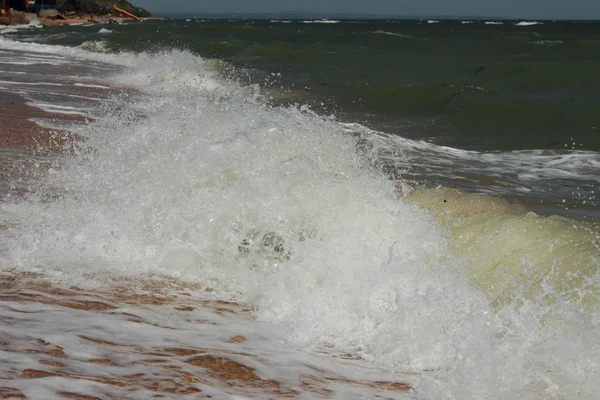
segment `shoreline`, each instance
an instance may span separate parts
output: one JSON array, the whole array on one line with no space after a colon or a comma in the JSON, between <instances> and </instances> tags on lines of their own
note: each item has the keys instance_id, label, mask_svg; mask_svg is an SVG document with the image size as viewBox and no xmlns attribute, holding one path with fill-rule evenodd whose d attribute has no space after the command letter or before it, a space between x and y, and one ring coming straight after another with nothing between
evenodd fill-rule
<instances>
[{"instance_id":1,"label":"shoreline","mask_svg":"<svg viewBox=\"0 0 600 400\"><path fill-rule=\"evenodd\" d=\"M35 165L42 166L49 157L53 157L71 147L79 139L77 135L67 130L45 128L37 124L32 119L68 122L84 122L89 119L77 114L73 115L50 113L26 104L26 100L17 94L5 91L0 91L0 143L0 192L0 199L13 196L21 196L29 191L28 182L35 180L35 176L39 171L31 168Z\"/></svg>"},{"instance_id":2,"label":"shoreline","mask_svg":"<svg viewBox=\"0 0 600 400\"><path fill-rule=\"evenodd\" d=\"M44 64L44 59L33 53L6 50L0 58L0 64L3 58L15 60L21 57L38 57L38 64L31 64L27 61L17 68L5 71L3 86L0 90L0 200L12 196L20 196L30 191L30 185L52 162L55 157L72 151L73 147L81 138L70 125L74 128L94 120L93 116L86 114L85 107L78 110L77 105L91 105L95 102L117 92L116 88L101 88L76 81L61 81L61 77L55 74L61 70L61 64ZM77 66L73 66L74 73L78 75Z\"/></svg>"},{"instance_id":3,"label":"shoreline","mask_svg":"<svg viewBox=\"0 0 600 400\"><path fill-rule=\"evenodd\" d=\"M168 19L163 17L141 17L136 21L130 18L110 15L98 15L88 14L71 16L63 18L42 18L32 13L23 14L19 14L19 18L13 18L9 25L7 17L0 17L6 19L5 23L0 23L0 25L7 27L12 26L25 26L38 23L42 25L73 25L89 23L122 23L130 21L138 22L150 20L163 20Z\"/></svg>"},{"instance_id":4,"label":"shoreline","mask_svg":"<svg viewBox=\"0 0 600 400\"><path fill-rule=\"evenodd\" d=\"M5 354L28 360L26 369L9 360L0 368L7 383L0 387L0 394L13 398L31 398L27 390L54 391L59 398L83 398L87 399L122 398L127 394L139 398L192 395L196 398L209 398L234 395L268 399L293 398L304 395L325 398L362 393L391 398L414 390L411 384L390 378L392 374L372 371L369 378L358 378L348 374L347 368L362 360L355 355L328 351L305 353L300 359L327 357L332 367L325 369L315 367L309 363L292 366L298 351L276 344L272 355L252 354L254 348L266 348L264 341L283 340L272 333L262 332L253 315L254 309L241 303L220 300L211 295L210 289L167 277L151 276L119 281L103 289L90 289L52 284L41 274L0 270L0 318L11 325L11 329L0 328L0 347ZM296 369L292 375L277 373L268 366L281 356L288 358L287 369ZM50 377L68 379L73 383L73 390L66 391L51 381L40 379ZM255 324L259 331L247 335L242 326ZM15 333L23 323L28 323L27 335ZM99 329L94 324L105 324L107 330ZM36 313L47 315L36 322ZM198 336L187 333L192 330L198 332ZM152 335L168 338L155 340ZM122 327L112 332L113 326Z\"/></svg>"},{"instance_id":5,"label":"shoreline","mask_svg":"<svg viewBox=\"0 0 600 400\"><path fill-rule=\"evenodd\" d=\"M108 22L121 23L131 21L137 22L129 18L122 17L104 16L94 16L94 18L90 18L89 16L83 16L78 18L58 19L38 19L42 25L68 25L86 23L103 23ZM163 20L166 18L156 17L146 17L144 18L139 18L139 21L154 20Z\"/></svg>"}]
</instances>

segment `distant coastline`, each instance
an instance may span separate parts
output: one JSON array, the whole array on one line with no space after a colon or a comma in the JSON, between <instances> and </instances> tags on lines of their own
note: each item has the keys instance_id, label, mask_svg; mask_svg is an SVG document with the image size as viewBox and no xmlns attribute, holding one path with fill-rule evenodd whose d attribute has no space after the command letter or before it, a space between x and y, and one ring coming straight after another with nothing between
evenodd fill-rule
<instances>
[{"instance_id":1,"label":"distant coastline","mask_svg":"<svg viewBox=\"0 0 600 400\"><path fill-rule=\"evenodd\" d=\"M32 3L29 10L11 9L10 15L4 14L0 15L0 24L7 25L9 24L14 25L33 23L37 21L42 24L54 25L57 24L71 24L85 22L90 22L94 23L109 20L127 20L128 17L113 7L117 7L124 12L141 19L154 19L153 15L148 11L140 7L138 7L126 0L57 0L55 4L50 5L38 6Z\"/></svg>"},{"instance_id":2,"label":"distant coastline","mask_svg":"<svg viewBox=\"0 0 600 400\"><path fill-rule=\"evenodd\" d=\"M11 9L10 13L4 12L0 12L0 25L20 25L32 23L46 25L76 24L84 22L89 22L93 23L105 21L113 21L127 20L130 15L142 19L157 19L150 12L140 7L135 6L126 0L57 0L55 4L39 6L35 3L30 4L29 9L19 8ZM115 8L119 8L121 12Z\"/></svg>"},{"instance_id":3,"label":"distant coastline","mask_svg":"<svg viewBox=\"0 0 600 400\"><path fill-rule=\"evenodd\" d=\"M102 16L114 13L113 6L116 6L123 10L124 10L141 18L152 17L151 13L143 8L137 6L126 0L73 0L69 1L63 0L56 0L56 9L58 12L67 16L74 14L81 15L88 14L86 15Z\"/></svg>"}]
</instances>

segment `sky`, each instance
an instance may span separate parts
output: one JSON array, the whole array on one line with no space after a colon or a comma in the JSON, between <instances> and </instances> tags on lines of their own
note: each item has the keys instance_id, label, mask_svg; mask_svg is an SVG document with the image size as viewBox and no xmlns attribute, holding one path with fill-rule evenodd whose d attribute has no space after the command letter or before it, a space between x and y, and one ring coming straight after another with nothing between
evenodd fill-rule
<instances>
[{"instance_id":1,"label":"sky","mask_svg":"<svg viewBox=\"0 0 600 400\"><path fill-rule=\"evenodd\" d=\"M221 0L217 1L211 0L128 0L134 4L155 13L167 12L212 13L278 13L292 11L308 11L326 14L366 14L406 16L479 16L538 19L600 19L600 0Z\"/></svg>"}]
</instances>

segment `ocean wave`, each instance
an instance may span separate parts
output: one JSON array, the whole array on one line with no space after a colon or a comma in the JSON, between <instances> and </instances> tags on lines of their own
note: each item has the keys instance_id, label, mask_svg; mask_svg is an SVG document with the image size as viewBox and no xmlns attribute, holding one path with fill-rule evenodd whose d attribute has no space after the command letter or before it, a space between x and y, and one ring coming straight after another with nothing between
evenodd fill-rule
<instances>
[{"instance_id":1,"label":"ocean wave","mask_svg":"<svg viewBox=\"0 0 600 400\"><path fill-rule=\"evenodd\" d=\"M19 29L14 27L0 27L0 34L5 34L14 33L19 31Z\"/></svg>"},{"instance_id":2,"label":"ocean wave","mask_svg":"<svg viewBox=\"0 0 600 400\"><path fill-rule=\"evenodd\" d=\"M562 44L565 42L562 40L539 40L531 42L535 44L546 45L551 45Z\"/></svg>"},{"instance_id":3,"label":"ocean wave","mask_svg":"<svg viewBox=\"0 0 600 400\"><path fill-rule=\"evenodd\" d=\"M397 33L380 30L376 31L371 32L373 33L399 37L406 38L415 38L412 36L406 35Z\"/></svg>"},{"instance_id":4,"label":"ocean wave","mask_svg":"<svg viewBox=\"0 0 600 400\"><path fill-rule=\"evenodd\" d=\"M567 206L576 213L578 206L583 214L594 213L594 209L600 204L594 189L600 181L595 171L600 165L600 153L591 151L563 150L565 151L528 150L504 152L486 152L470 151L432 144L428 142L411 140L393 135L378 133L365 138L366 150L375 152L372 157L389 175L419 182L425 179L434 182L456 182L457 186L487 194L519 198L521 194L527 193L527 197L554 204L564 203L564 199L570 199ZM353 127L357 132L365 128ZM378 144L370 144L374 140Z\"/></svg>"},{"instance_id":5,"label":"ocean wave","mask_svg":"<svg viewBox=\"0 0 600 400\"><path fill-rule=\"evenodd\" d=\"M314 23L329 24L334 24L343 22L340 20L332 20L322 19L320 20L305 20L301 22L304 23Z\"/></svg>"},{"instance_id":6,"label":"ocean wave","mask_svg":"<svg viewBox=\"0 0 600 400\"><path fill-rule=\"evenodd\" d=\"M79 47L80 49L91 52L96 53L107 53L110 51L109 50L106 44L107 43L102 40L93 40L89 41L86 41L82 43Z\"/></svg>"},{"instance_id":7,"label":"ocean wave","mask_svg":"<svg viewBox=\"0 0 600 400\"><path fill-rule=\"evenodd\" d=\"M121 57L115 54L100 53L93 51L89 51L85 49L85 43L80 48L56 45L49 45L38 43L30 43L12 40L0 37L0 48L10 50L21 50L36 53L41 53L56 56L64 56L93 61L95 61L124 66L133 64L136 56L132 54L131 57Z\"/></svg>"},{"instance_id":8,"label":"ocean wave","mask_svg":"<svg viewBox=\"0 0 600 400\"><path fill-rule=\"evenodd\" d=\"M542 22L530 21L521 21L514 25L517 26L531 26L543 24Z\"/></svg>"},{"instance_id":9,"label":"ocean wave","mask_svg":"<svg viewBox=\"0 0 600 400\"><path fill-rule=\"evenodd\" d=\"M70 48L0 41L1 46L128 66L102 80L133 91L104 103L99 120L75 131L84 140L52 165L40 186L57 192L31 194L25 201L3 203L3 214L19 222L6 230L0 255L3 264L20 271L46 271L56 279L99 288L109 279L159 274L201 283L222 299L240 298L255 306L257 320L282 327L286 339L306 350L325 346L359 355L364 361L383 369L418 373L419 395L434 398L489 399L534 398L553 389L566 398L596 398L599 384L588 378L598 374L597 309L591 300L598 293L594 281L598 268L593 230L582 223L527 214L499 199L443 189L414 189L402 175L390 182L380 161L402 161L407 168L439 160L449 174L472 160L482 168L521 168L545 178L566 170L586 176L599 167L593 155L586 153L478 153L399 138L318 115L305 106L276 108L263 101L260 88L221 77L214 62L181 50L134 54L101 54Z\"/></svg>"}]
</instances>

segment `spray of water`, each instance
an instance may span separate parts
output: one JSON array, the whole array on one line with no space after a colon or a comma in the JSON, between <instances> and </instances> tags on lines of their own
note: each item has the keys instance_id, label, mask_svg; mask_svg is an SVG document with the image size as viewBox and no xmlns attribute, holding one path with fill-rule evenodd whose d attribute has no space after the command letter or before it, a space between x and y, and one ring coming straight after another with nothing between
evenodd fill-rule
<instances>
[{"instance_id":1,"label":"spray of water","mask_svg":"<svg viewBox=\"0 0 600 400\"><path fill-rule=\"evenodd\" d=\"M387 370L416 373L419 399L593 399L599 391L600 343L595 333L599 315L592 299L598 261L590 232L577 236L574 228L560 227L484 200L475 214L469 196L444 192L417 192L400 199L394 186L360 150L359 135L349 134L346 126L302 107L271 107L261 98L260 89L220 78L216 64L186 52L171 51L150 55L91 55L82 50L68 50L80 56L115 61L128 68L100 83L123 86L132 89L104 104L103 117L77 131L85 140L75 145L72 154L57 159L42 180L42 189L25 199L2 205L4 217L19 223L6 233L1 252L2 264L22 270L39 270L82 286L102 285L107 277L160 273L201 282L223 297L240 299L257 306L257 319L285 325L289 340L312 349L325 345L361 355L365 362ZM558 275L551 275L584 247L586 256ZM561 287L563 277L585 269L586 285L579 280ZM515 243L528 243L531 253L513 252ZM453 201L451 210L435 206L444 199ZM562 294L576 290L587 291L580 297ZM523 276L526 286L514 285Z\"/></svg>"}]
</instances>

